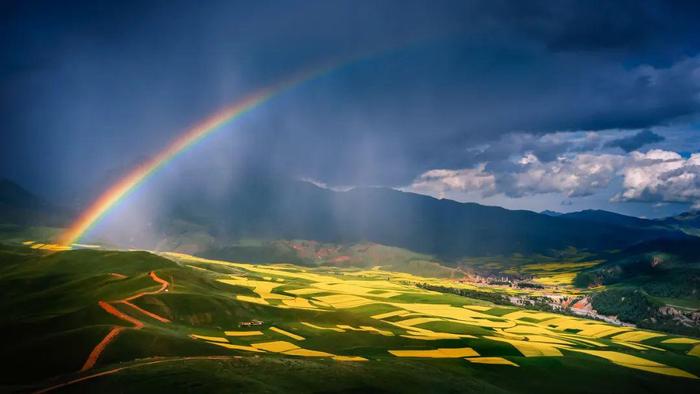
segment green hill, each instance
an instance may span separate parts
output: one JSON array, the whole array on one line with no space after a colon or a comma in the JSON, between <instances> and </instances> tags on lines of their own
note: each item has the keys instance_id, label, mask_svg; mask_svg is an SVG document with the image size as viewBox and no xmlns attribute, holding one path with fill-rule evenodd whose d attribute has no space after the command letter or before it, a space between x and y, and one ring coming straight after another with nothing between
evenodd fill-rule
<instances>
[{"instance_id":1,"label":"green hill","mask_svg":"<svg viewBox=\"0 0 700 394\"><path fill-rule=\"evenodd\" d=\"M698 327L697 312L700 307L700 241L696 238L670 240L662 239L644 242L621 250L600 255L604 263L578 273L574 282L578 287L586 287L604 285L611 288L594 299L593 307L605 314L620 316L622 320L642 326L684 333L700 334Z\"/></svg>"},{"instance_id":2,"label":"green hill","mask_svg":"<svg viewBox=\"0 0 700 394\"><path fill-rule=\"evenodd\" d=\"M245 261L256 263L285 262L309 266L325 266L367 268L378 267L395 272L403 272L430 277L448 277L460 275L458 270L442 265L440 261L429 256L401 248L371 243L362 243L345 245L341 244L323 243L311 240L242 240L230 245L209 248L197 254L209 258L218 258L235 261Z\"/></svg>"},{"instance_id":3,"label":"green hill","mask_svg":"<svg viewBox=\"0 0 700 394\"><path fill-rule=\"evenodd\" d=\"M383 270L332 266L302 267L287 264L261 265L212 260L179 254L85 250L50 253L21 246L0 247L0 285L3 291L0 353L7 362L0 383L2 391L31 391L47 389L75 392L207 391L212 392L428 392L472 391L497 393L512 392L588 392L593 384L597 392L631 392L643 386L647 392L697 391L699 384L698 340L553 314L494 305L483 301L425 290L415 284L463 286L457 282Z\"/></svg>"}]
</instances>

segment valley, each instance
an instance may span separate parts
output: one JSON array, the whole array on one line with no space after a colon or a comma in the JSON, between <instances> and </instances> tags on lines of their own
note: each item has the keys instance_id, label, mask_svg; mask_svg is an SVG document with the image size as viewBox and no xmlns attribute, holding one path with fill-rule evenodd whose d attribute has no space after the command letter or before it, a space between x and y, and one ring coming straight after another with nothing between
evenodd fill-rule
<instances>
[{"instance_id":1,"label":"valley","mask_svg":"<svg viewBox=\"0 0 700 394\"><path fill-rule=\"evenodd\" d=\"M308 185L292 184L310 199L340 199L352 206L357 195L392 200L403 207L392 214L382 213L370 222L387 222L372 231L346 220L347 229L331 230L324 215L290 219L285 213L226 211L226 217L242 216L244 224L217 226L214 211L160 221L149 236L157 242L123 243L93 235L69 246L54 243L65 227L46 214L46 203L23 204L3 196L30 195L13 187L1 194L4 222L0 227L0 284L5 292L1 308L2 357L11 361L0 383L3 392L113 392L129 386L129 391L331 392L364 391L408 392L449 391L456 387L481 392L590 392L590 386L576 382L598 382L595 392L628 392L644 386L647 392L681 391L697 387L700 374L700 328L697 286L700 243L684 221L684 228L607 213L587 212L554 218L539 214L442 201L391 191L360 191L354 195L332 194ZM568 236L547 238L548 226L597 229L556 250ZM502 238L493 253L477 245L485 228L492 237ZM444 234L457 227L461 234L419 241L429 233ZM443 227L444 215L456 214L462 224ZM609 243L606 235L632 228ZM399 216L403 209L414 213L409 221ZM514 238L514 245L501 249L501 241ZM275 223L296 223L295 227L273 227ZM499 224L513 222L517 233Z\"/></svg>"},{"instance_id":2,"label":"valley","mask_svg":"<svg viewBox=\"0 0 700 394\"><path fill-rule=\"evenodd\" d=\"M59 251L28 245L3 245L1 283L7 294L2 309L3 357L14 360L2 384L5 389L50 392L111 391L110 387L128 384L135 390L200 389L213 391L284 391L286 387L302 387L301 391L321 391L326 380L333 379L335 390L378 390L421 391L459 384L482 392L587 392L589 387L572 384L571 375L582 381L597 381L597 392L618 392L644 384L652 393L696 386L700 372L700 340L687 336L680 336L545 311L532 310L431 289L442 287L530 300L554 289L518 288L385 270L379 265L368 268L279 264L256 264L199 257L177 252L116 251L95 249ZM558 296L577 298L586 294L572 287L559 285ZM548 377L546 386L539 380L528 379L533 373ZM543 266L548 273L556 266Z\"/></svg>"}]
</instances>

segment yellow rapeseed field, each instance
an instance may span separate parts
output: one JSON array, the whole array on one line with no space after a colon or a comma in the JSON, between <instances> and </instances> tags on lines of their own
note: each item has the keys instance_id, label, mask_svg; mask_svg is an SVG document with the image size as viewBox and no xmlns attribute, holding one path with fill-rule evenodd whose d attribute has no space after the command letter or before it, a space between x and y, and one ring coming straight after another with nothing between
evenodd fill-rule
<instances>
[{"instance_id":1,"label":"yellow rapeseed field","mask_svg":"<svg viewBox=\"0 0 700 394\"><path fill-rule=\"evenodd\" d=\"M688 355L700 357L700 340L689 338L666 338L655 347L642 342L661 337L665 334L612 325L607 323L551 313L506 307L506 311L492 314L494 310L504 308L479 303L472 306L466 297L463 306L453 301L459 298L440 297L440 293L415 287L410 283L424 283L484 291L497 291L503 294L518 294L519 289L490 289L447 279L423 278L414 275L388 272L377 268L369 270L351 270L344 268L325 268L312 272L308 269L283 264L263 266L206 259L179 254L163 254L187 262L188 266L229 285L246 287L256 294L237 294L241 288L230 287L237 300L275 308L298 309L300 322L286 322L293 327L298 324L305 328L304 336L276 327L258 331L223 331L221 336L192 334L190 338L235 351L271 353L288 356L329 358L338 361L372 361L360 356L334 354L333 349L306 349L287 341L274 341L276 334L298 341L313 343L314 336L331 334L341 337L359 332L391 337L391 350L386 349L389 355L406 358L464 359L472 364L519 366L513 362L497 355L479 356L483 340L507 343L525 357L572 357L574 352L604 359L622 367L676 377L697 378L689 372L627 353L675 351L671 345L689 345ZM593 263L549 263L540 267L543 280L552 282L571 274L563 270L576 270ZM464 341L469 340L470 347L424 349L424 345L436 340ZM264 336L270 336L270 340L249 345L229 342ZM350 315L360 318L345 322L330 319ZM420 326L437 327L444 322L445 332L439 332ZM330 318L316 321L312 318L322 312ZM223 273L217 271L217 265L229 267ZM363 341L358 335L349 342ZM418 302L406 301L417 295ZM377 326L367 325L369 321L377 322ZM530 294L540 294L535 291L525 290Z\"/></svg>"},{"instance_id":2,"label":"yellow rapeseed field","mask_svg":"<svg viewBox=\"0 0 700 394\"><path fill-rule=\"evenodd\" d=\"M410 313L404 310L397 310L395 311L389 312L375 315L371 316L371 318L379 320L385 319L390 317L399 316L404 316Z\"/></svg>"},{"instance_id":3,"label":"yellow rapeseed field","mask_svg":"<svg viewBox=\"0 0 700 394\"><path fill-rule=\"evenodd\" d=\"M612 339L617 341L634 342L639 342L658 337L666 336L665 334L649 332L645 331L629 331L612 337Z\"/></svg>"},{"instance_id":4,"label":"yellow rapeseed field","mask_svg":"<svg viewBox=\"0 0 700 394\"><path fill-rule=\"evenodd\" d=\"M650 372L667 375L697 379L697 376L682 370L649 360L623 353L611 351L592 350L580 349L566 349L568 350L587 354L598 357L604 358L616 364L631 368L643 370Z\"/></svg>"},{"instance_id":5,"label":"yellow rapeseed field","mask_svg":"<svg viewBox=\"0 0 700 394\"><path fill-rule=\"evenodd\" d=\"M662 343L673 344L695 344L700 343L700 340L689 338L679 337L681 338L674 338L663 340Z\"/></svg>"},{"instance_id":6,"label":"yellow rapeseed field","mask_svg":"<svg viewBox=\"0 0 700 394\"><path fill-rule=\"evenodd\" d=\"M319 330L326 330L340 332L346 332L343 329L335 327L323 327L307 322L301 322L302 325Z\"/></svg>"},{"instance_id":7,"label":"yellow rapeseed field","mask_svg":"<svg viewBox=\"0 0 700 394\"><path fill-rule=\"evenodd\" d=\"M479 354L471 348L440 348L432 350L389 350L389 353L397 357L427 358L459 358L479 356Z\"/></svg>"},{"instance_id":8,"label":"yellow rapeseed field","mask_svg":"<svg viewBox=\"0 0 700 394\"><path fill-rule=\"evenodd\" d=\"M264 351L251 346L237 345L228 343L210 342L208 341L207 343L218 346L233 350L239 350L241 351L256 352L260 353Z\"/></svg>"},{"instance_id":9,"label":"yellow rapeseed field","mask_svg":"<svg viewBox=\"0 0 700 394\"><path fill-rule=\"evenodd\" d=\"M218 342L227 343L228 339L223 337L205 336L204 335L190 334L190 338L191 337L195 339L199 339L214 342Z\"/></svg>"},{"instance_id":10,"label":"yellow rapeseed field","mask_svg":"<svg viewBox=\"0 0 700 394\"><path fill-rule=\"evenodd\" d=\"M549 357L554 356L559 357L563 355L554 345L535 342L524 341L488 336L484 338L508 343L514 346L524 357L542 357L544 356Z\"/></svg>"},{"instance_id":11,"label":"yellow rapeseed field","mask_svg":"<svg viewBox=\"0 0 700 394\"><path fill-rule=\"evenodd\" d=\"M232 336L236 337L245 336L257 336L262 335L264 334L260 331L226 331L223 333L227 336Z\"/></svg>"},{"instance_id":12,"label":"yellow rapeseed field","mask_svg":"<svg viewBox=\"0 0 700 394\"><path fill-rule=\"evenodd\" d=\"M695 356L700 357L700 345L696 345L686 354L693 356Z\"/></svg>"},{"instance_id":13,"label":"yellow rapeseed field","mask_svg":"<svg viewBox=\"0 0 700 394\"><path fill-rule=\"evenodd\" d=\"M299 341L304 340L305 340L305 338L301 336L284 330L276 327L270 327L270 330L280 334L291 338Z\"/></svg>"},{"instance_id":14,"label":"yellow rapeseed field","mask_svg":"<svg viewBox=\"0 0 700 394\"><path fill-rule=\"evenodd\" d=\"M483 364L502 365L506 365L518 367L518 365L504 358L500 357L467 357L466 360L472 363Z\"/></svg>"},{"instance_id":15,"label":"yellow rapeseed field","mask_svg":"<svg viewBox=\"0 0 700 394\"><path fill-rule=\"evenodd\" d=\"M333 360L340 361L354 361L352 362L359 361L361 362L365 361L369 361L369 360L363 357L355 356L341 356L337 355L332 357Z\"/></svg>"},{"instance_id":16,"label":"yellow rapeseed field","mask_svg":"<svg viewBox=\"0 0 700 394\"><path fill-rule=\"evenodd\" d=\"M284 352L290 350L299 349L299 347L292 343L284 341L274 341L272 342L255 343L251 345L254 347L254 348L272 352Z\"/></svg>"}]
</instances>

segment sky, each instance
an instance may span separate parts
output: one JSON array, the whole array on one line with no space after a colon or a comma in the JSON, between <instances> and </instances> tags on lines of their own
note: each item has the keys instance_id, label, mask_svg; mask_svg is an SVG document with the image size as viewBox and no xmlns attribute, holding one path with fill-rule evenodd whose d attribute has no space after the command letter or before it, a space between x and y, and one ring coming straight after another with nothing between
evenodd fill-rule
<instances>
[{"instance_id":1,"label":"sky","mask_svg":"<svg viewBox=\"0 0 700 394\"><path fill-rule=\"evenodd\" d=\"M267 173L310 181L333 190L359 186L382 186L458 200L518 209L567 211L603 209L644 217L661 217L700 207L700 3L675 1L619 1L602 4L588 1L285 1L20 1L0 2L0 177L11 179L49 200L77 209L86 204L105 187L203 118L259 89L332 59L353 59L330 72L285 92L213 135L169 165L153 184L195 185L209 191L232 187L243 174ZM151 200L168 197L155 192Z\"/></svg>"}]
</instances>

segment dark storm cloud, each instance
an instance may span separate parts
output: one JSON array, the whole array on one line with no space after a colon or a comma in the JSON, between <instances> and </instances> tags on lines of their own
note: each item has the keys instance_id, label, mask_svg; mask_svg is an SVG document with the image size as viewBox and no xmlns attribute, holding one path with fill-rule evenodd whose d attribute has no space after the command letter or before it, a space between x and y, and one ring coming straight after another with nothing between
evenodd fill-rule
<instances>
[{"instance_id":1,"label":"dark storm cloud","mask_svg":"<svg viewBox=\"0 0 700 394\"><path fill-rule=\"evenodd\" d=\"M361 184L401 185L432 168L464 168L481 161L497 162L510 155L531 151L545 164L563 153L589 149L588 142L538 138L564 130L641 129L697 116L700 89L697 27L700 15L692 6L673 2L626 1L601 4L583 1L539 2L503 1L384 2L328 1L235 3L227 1L81 2L16 2L3 2L0 24L0 119L3 138L0 175L9 176L65 198L99 188L108 171L131 165L138 157L149 156L183 130L216 109L319 61L362 53L375 53L275 99L225 131L206 157L191 158L218 166L231 165L312 178L334 185ZM511 146L502 141L520 135Z\"/></svg>"},{"instance_id":2,"label":"dark storm cloud","mask_svg":"<svg viewBox=\"0 0 700 394\"><path fill-rule=\"evenodd\" d=\"M636 1L598 2L562 1L555 2L541 1L515 2L509 1L496 1L486 5L518 29L540 40L549 48L556 51L589 50L631 48L642 46L650 40L656 27L656 20L644 2Z\"/></svg>"},{"instance_id":3,"label":"dark storm cloud","mask_svg":"<svg viewBox=\"0 0 700 394\"><path fill-rule=\"evenodd\" d=\"M493 15L502 24L508 26L541 42L552 51L617 51L633 55L638 58L647 58L653 62L665 63L669 59L662 59L649 54L686 54L696 50L697 40L696 26L700 7L700 3L689 1L672 1L668 2L637 0L625 0L610 2L601 2L566 0L554 2L543 0L522 2L499 0L482 3L481 7L486 12Z\"/></svg>"},{"instance_id":4,"label":"dark storm cloud","mask_svg":"<svg viewBox=\"0 0 700 394\"><path fill-rule=\"evenodd\" d=\"M597 134L591 132L587 133L555 133L544 135L545 136L525 133L516 133L503 135L498 140L494 141L482 150L470 151L471 163L492 162L507 160L515 156L521 156L526 153L533 153L541 162L549 162L554 160L559 156L565 153L580 152L594 150L600 147L602 141Z\"/></svg>"},{"instance_id":5,"label":"dark storm cloud","mask_svg":"<svg viewBox=\"0 0 700 394\"><path fill-rule=\"evenodd\" d=\"M616 147L620 148L626 152L630 152L638 149L646 145L663 141L665 140L663 136L657 134L650 130L646 129L633 135L613 140L606 143L606 147Z\"/></svg>"}]
</instances>

